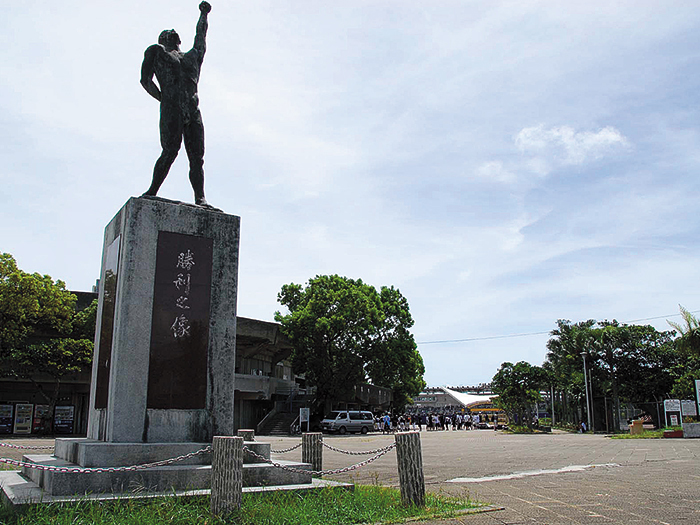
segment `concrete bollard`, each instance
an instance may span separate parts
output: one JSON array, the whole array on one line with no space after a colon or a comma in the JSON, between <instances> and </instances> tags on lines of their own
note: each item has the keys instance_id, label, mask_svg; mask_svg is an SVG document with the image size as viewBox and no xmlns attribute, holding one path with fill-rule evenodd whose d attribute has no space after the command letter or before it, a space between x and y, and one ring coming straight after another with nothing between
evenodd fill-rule
<instances>
[{"instance_id":1,"label":"concrete bollard","mask_svg":"<svg viewBox=\"0 0 700 525\"><path fill-rule=\"evenodd\" d=\"M420 436L420 432L399 432L395 436L398 469L401 495L404 505L414 505L422 508L425 504L425 487Z\"/></svg>"},{"instance_id":2,"label":"concrete bollard","mask_svg":"<svg viewBox=\"0 0 700 525\"><path fill-rule=\"evenodd\" d=\"M211 500L210 507L212 515L220 515L240 509L242 500L243 472L243 438L231 436L215 436L213 441L211 485Z\"/></svg>"},{"instance_id":3,"label":"concrete bollard","mask_svg":"<svg viewBox=\"0 0 700 525\"><path fill-rule=\"evenodd\" d=\"M313 471L322 471L322 454L323 450L322 439L322 433L304 433L302 436L302 463L310 463ZM321 476L313 476L317 478Z\"/></svg>"},{"instance_id":4,"label":"concrete bollard","mask_svg":"<svg viewBox=\"0 0 700 525\"><path fill-rule=\"evenodd\" d=\"M237 432L237 436L242 437L244 441L254 441L254 435L255 431L251 429L239 429Z\"/></svg>"}]
</instances>

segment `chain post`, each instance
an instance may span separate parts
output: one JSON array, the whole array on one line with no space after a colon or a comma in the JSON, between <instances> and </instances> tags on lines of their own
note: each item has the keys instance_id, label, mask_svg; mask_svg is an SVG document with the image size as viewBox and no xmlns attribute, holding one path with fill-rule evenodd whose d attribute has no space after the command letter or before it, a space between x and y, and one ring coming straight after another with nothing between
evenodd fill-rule
<instances>
[{"instance_id":1,"label":"chain post","mask_svg":"<svg viewBox=\"0 0 700 525\"><path fill-rule=\"evenodd\" d=\"M323 452L322 433L314 432L316 433L304 433L302 436L302 463L310 463L312 467L312 471L322 471L322 456Z\"/></svg>"},{"instance_id":2,"label":"chain post","mask_svg":"<svg viewBox=\"0 0 700 525\"><path fill-rule=\"evenodd\" d=\"M255 441L254 437L254 433L255 431L251 429L240 429L236 432L238 437L242 437L244 441L246 441L250 442Z\"/></svg>"},{"instance_id":3,"label":"chain post","mask_svg":"<svg viewBox=\"0 0 700 525\"><path fill-rule=\"evenodd\" d=\"M414 431L412 432L400 432L395 435L395 440L397 452L397 460L401 494L402 500L405 505L414 505L418 507L425 507L425 486L421 448L420 433Z\"/></svg>"},{"instance_id":4,"label":"chain post","mask_svg":"<svg viewBox=\"0 0 700 525\"><path fill-rule=\"evenodd\" d=\"M231 511L240 509L242 500L243 464L243 437L234 436L214 436L213 441L210 508L212 515L219 516Z\"/></svg>"}]
</instances>

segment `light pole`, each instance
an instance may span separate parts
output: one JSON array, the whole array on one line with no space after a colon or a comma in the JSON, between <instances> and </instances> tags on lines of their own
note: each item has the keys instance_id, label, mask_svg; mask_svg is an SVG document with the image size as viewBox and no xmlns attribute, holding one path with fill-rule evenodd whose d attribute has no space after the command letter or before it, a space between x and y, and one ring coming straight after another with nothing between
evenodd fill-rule
<instances>
[{"instance_id":1,"label":"light pole","mask_svg":"<svg viewBox=\"0 0 700 525\"><path fill-rule=\"evenodd\" d=\"M580 354L583 358L584 380L586 403L587 414L588 430L591 431L591 415L589 399L588 386L587 372L586 363L586 352L582 352Z\"/></svg>"},{"instance_id":2,"label":"light pole","mask_svg":"<svg viewBox=\"0 0 700 525\"><path fill-rule=\"evenodd\" d=\"M553 385L554 384L550 385L550 390L551 410L552 408L551 417L551 424L552 428L554 427L555 423L555 415L554 411L555 407L554 396L554 390Z\"/></svg>"}]
</instances>

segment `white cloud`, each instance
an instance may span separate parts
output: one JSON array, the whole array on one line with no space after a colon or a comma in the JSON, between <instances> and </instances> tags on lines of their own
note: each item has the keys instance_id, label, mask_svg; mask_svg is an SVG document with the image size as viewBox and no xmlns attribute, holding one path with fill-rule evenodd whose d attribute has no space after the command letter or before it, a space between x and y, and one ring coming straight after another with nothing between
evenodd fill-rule
<instances>
[{"instance_id":1,"label":"white cloud","mask_svg":"<svg viewBox=\"0 0 700 525\"><path fill-rule=\"evenodd\" d=\"M240 315L271 319L280 285L322 273L338 273L400 288L411 304L417 339L452 339L538 331L552 327L555 318L615 317L627 319L664 314L700 301L700 289L687 277L700 260L696 214L700 136L696 87L700 79L693 42L700 28L700 11L693 6L627 1L602 3L406 1L397 10L382 2L278 2L218 3L212 12L200 92L207 137L207 192L213 204L242 217L239 304ZM0 149L5 157L0 177L7 189L0 198L0 241L25 269L65 279L73 289L89 289L99 272L103 228L127 198L146 189L158 152L158 106L137 83L143 52L164 28L174 27L189 46L198 14L196 4L176 5L172 2L56 3L31 1L14 3L0 23L0 40L7 52L0 71ZM488 381L503 360L536 359L544 354L546 337L498 340L448 349L434 345L423 348L430 384ZM167 198L191 200L184 149L160 193ZM115 53L85 42L116 42Z\"/></svg>"},{"instance_id":2,"label":"white cloud","mask_svg":"<svg viewBox=\"0 0 700 525\"><path fill-rule=\"evenodd\" d=\"M614 127L608 126L594 132L590 131L577 131L569 126L563 126L546 129L541 124L540 126L524 128L515 136L515 145L521 153L532 154L539 158L543 157L557 162L563 165L580 165L590 161L599 159L621 149L629 147L629 141Z\"/></svg>"},{"instance_id":3,"label":"white cloud","mask_svg":"<svg viewBox=\"0 0 700 525\"><path fill-rule=\"evenodd\" d=\"M516 174L504 167L503 163L500 161L490 161L483 164L477 168L476 173L478 176L485 179L503 183L511 183L516 181Z\"/></svg>"},{"instance_id":4,"label":"white cloud","mask_svg":"<svg viewBox=\"0 0 700 525\"><path fill-rule=\"evenodd\" d=\"M616 128L608 126L595 131L576 131L573 127L564 125L547 129L542 125L522 129L514 138L514 145L522 156L506 164L500 160L492 160L482 163L474 172L479 178L507 185L531 181L533 174L541 178L548 176L554 170L568 166L581 166L613 155L631 147L630 141ZM505 151L506 156L511 156L513 152Z\"/></svg>"}]
</instances>

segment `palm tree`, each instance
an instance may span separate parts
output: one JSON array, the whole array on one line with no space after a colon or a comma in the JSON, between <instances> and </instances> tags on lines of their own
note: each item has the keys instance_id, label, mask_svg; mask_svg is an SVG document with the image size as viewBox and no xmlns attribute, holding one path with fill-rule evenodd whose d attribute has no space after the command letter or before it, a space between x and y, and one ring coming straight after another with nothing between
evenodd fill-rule
<instances>
[{"instance_id":1,"label":"palm tree","mask_svg":"<svg viewBox=\"0 0 700 525\"><path fill-rule=\"evenodd\" d=\"M677 348L685 353L697 356L700 356L700 320L694 316L691 312L679 304L679 308L683 319L683 324L667 320L668 324L679 333L680 337L676 340Z\"/></svg>"}]
</instances>

